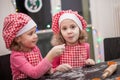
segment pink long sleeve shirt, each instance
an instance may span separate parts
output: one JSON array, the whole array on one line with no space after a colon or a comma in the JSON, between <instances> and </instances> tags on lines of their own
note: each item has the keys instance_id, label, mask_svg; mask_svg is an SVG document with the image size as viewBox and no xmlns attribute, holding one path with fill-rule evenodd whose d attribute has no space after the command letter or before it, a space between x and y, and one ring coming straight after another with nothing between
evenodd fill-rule
<instances>
[{"instance_id":1,"label":"pink long sleeve shirt","mask_svg":"<svg viewBox=\"0 0 120 80\"><path fill-rule=\"evenodd\" d=\"M55 58L52 63L53 65L53 67L54 69L61 64L62 64L66 63L70 65L74 68L81 67L85 65L85 61L90 57L90 52L89 48L90 48L88 43L81 43L83 44L78 44L70 46L71 45L66 45L65 48L65 50L61 56Z\"/></svg>"},{"instance_id":2,"label":"pink long sleeve shirt","mask_svg":"<svg viewBox=\"0 0 120 80\"><path fill-rule=\"evenodd\" d=\"M12 53L10 57L11 67L13 76L13 80L23 79L29 77L36 79L39 78L45 74L52 66L52 64L45 58L43 59L41 54L37 46L32 50L32 51L28 53L22 52L20 52L12 51Z\"/></svg>"}]
</instances>

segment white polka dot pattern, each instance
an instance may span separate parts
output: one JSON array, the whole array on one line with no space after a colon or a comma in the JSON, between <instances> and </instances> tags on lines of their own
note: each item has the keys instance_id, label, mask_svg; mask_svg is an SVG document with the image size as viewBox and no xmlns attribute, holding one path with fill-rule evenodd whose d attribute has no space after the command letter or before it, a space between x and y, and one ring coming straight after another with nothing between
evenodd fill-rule
<instances>
[{"instance_id":1,"label":"white polka dot pattern","mask_svg":"<svg viewBox=\"0 0 120 80\"><path fill-rule=\"evenodd\" d=\"M87 45L83 45L77 44L79 45L71 46L66 46L65 50L61 56L60 59L60 64L64 64L65 63L69 64L74 68L76 68L81 67L85 65L85 61L89 58L89 54L87 50L89 50L86 48L89 48L85 46Z\"/></svg>"},{"instance_id":2,"label":"white polka dot pattern","mask_svg":"<svg viewBox=\"0 0 120 80\"><path fill-rule=\"evenodd\" d=\"M6 48L9 48L13 40L16 36L17 32L21 29L27 24L30 19L31 21L31 18L25 14L21 13L13 13L15 14L11 14L6 17L5 17L4 21L4 25L2 26L4 26L3 31L3 37L5 41L6 45Z\"/></svg>"}]
</instances>

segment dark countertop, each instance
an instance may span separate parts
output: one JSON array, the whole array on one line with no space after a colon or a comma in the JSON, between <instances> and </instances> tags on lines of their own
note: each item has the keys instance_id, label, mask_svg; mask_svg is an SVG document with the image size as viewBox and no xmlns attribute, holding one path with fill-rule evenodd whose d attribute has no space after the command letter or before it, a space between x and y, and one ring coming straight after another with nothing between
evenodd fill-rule
<instances>
[{"instance_id":1,"label":"dark countertop","mask_svg":"<svg viewBox=\"0 0 120 80\"><path fill-rule=\"evenodd\" d=\"M103 71L109 66L107 66L107 62L103 62L98 64L97 64L94 66L86 66L82 68L76 68L69 71L63 73L61 72L57 72L51 75L45 75L39 79L37 80L92 80L94 78L100 78L102 80L104 79L101 78ZM109 77L105 79L104 80L114 80L117 78L115 77L120 77L120 59L118 59L113 61L116 61L118 64L118 66L116 71Z\"/></svg>"}]
</instances>

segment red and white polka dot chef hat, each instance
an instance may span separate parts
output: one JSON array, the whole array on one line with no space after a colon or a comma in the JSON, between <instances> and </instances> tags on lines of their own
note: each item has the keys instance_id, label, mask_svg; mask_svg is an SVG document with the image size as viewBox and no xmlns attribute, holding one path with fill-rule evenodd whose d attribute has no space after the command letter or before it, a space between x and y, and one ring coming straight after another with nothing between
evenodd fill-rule
<instances>
[{"instance_id":1,"label":"red and white polka dot chef hat","mask_svg":"<svg viewBox=\"0 0 120 80\"><path fill-rule=\"evenodd\" d=\"M60 27L59 26L61 22L65 19L71 19L75 21L78 26L79 26L81 30L85 30L87 25L86 21L83 19L83 17L78 14L77 11L67 10L63 10L59 12L53 16L52 21L52 29L54 34L58 34L60 31Z\"/></svg>"},{"instance_id":2,"label":"red and white polka dot chef hat","mask_svg":"<svg viewBox=\"0 0 120 80\"><path fill-rule=\"evenodd\" d=\"M3 27L3 36L6 46L6 48L9 48L14 38L19 36L26 32L32 28L36 26L36 23L27 15L23 13L14 13L12 14L11 14L6 17L5 16Z\"/></svg>"}]
</instances>

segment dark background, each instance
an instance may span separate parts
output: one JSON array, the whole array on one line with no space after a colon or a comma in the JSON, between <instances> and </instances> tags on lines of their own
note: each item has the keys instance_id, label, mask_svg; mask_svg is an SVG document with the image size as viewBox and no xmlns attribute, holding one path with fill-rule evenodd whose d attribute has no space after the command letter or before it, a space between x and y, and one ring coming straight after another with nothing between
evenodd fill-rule
<instances>
[{"instance_id":1,"label":"dark background","mask_svg":"<svg viewBox=\"0 0 120 80\"><path fill-rule=\"evenodd\" d=\"M61 0L61 6L62 10L65 10L70 9L76 11L78 11L79 14L83 16L83 12L82 8L83 10L82 5L82 0Z\"/></svg>"},{"instance_id":2,"label":"dark background","mask_svg":"<svg viewBox=\"0 0 120 80\"><path fill-rule=\"evenodd\" d=\"M50 0L42 0L42 8L40 9L41 10L36 13L32 13L28 11L27 10L24 5L25 0L16 0L16 6L18 11L16 12L21 12L26 14L32 17L32 18L36 23L39 31L40 30L49 29L46 27L49 23L51 26L51 11Z\"/></svg>"},{"instance_id":3,"label":"dark background","mask_svg":"<svg viewBox=\"0 0 120 80\"><path fill-rule=\"evenodd\" d=\"M27 10L24 5L25 0L16 0L16 6L18 11L16 12L21 12L27 14L32 17L32 19L36 22L38 26L38 30L50 29L46 27L49 23L51 26L52 16L51 11L51 7L50 0L42 0L42 5L43 3L41 10L36 13L32 13L28 11ZM61 0L61 6L62 10L65 10L70 9L76 11L78 11L79 14L83 16L82 7L82 2L81 1L83 0Z\"/></svg>"}]
</instances>

